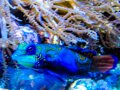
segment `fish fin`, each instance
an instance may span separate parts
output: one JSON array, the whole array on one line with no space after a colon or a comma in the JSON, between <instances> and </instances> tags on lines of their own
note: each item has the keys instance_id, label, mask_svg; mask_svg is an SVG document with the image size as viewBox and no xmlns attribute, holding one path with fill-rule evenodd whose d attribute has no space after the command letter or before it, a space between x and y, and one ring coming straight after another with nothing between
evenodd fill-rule
<instances>
[{"instance_id":1,"label":"fish fin","mask_svg":"<svg viewBox=\"0 0 120 90\"><path fill-rule=\"evenodd\" d=\"M101 56L94 56L93 59L92 66L92 70L98 71L104 73L108 72L110 70L115 68L118 62L118 58L116 56L112 55L105 55Z\"/></svg>"},{"instance_id":2,"label":"fish fin","mask_svg":"<svg viewBox=\"0 0 120 90\"><path fill-rule=\"evenodd\" d=\"M72 46L67 48L82 55L89 58L93 58L92 57L97 55L97 52L93 50L89 50L85 48L84 49L77 46Z\"/></svg>"},{"instance_id":3,"label":"fish fin","mask_svg":"<svg viewBox=\"0 0 120 90\"><path fill-rule=\"evenodd\" d=\"M114 60L114 64L112 69L115 69L113 68L117 67L118 59L115 55L110 55L112 56Z\"/></svg>"}]
</instances>

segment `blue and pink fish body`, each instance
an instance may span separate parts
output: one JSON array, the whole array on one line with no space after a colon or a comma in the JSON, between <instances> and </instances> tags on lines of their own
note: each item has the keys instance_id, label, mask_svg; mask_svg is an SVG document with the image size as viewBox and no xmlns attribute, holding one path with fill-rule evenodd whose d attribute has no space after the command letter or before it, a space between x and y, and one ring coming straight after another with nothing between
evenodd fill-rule
<instances>
[{"instance_id":1,"label":"blue and pink fish body","mask_svg":"<svg viewBox=\"0 0 120 90\"><path fill-rule=\"evenodd\" d=\"M23 43L19 45L17 50L16 50L12 56L12 59L16 61L17 61L17 63L23 66L29 67L32 68L41 69L39 68L51 70L55 72L64 73L69 73L74 74L87 71L95 71L106 72L115 67L117 63L117 59L116 57L111 55L99 56L94 56L90 59L91 58L86 57L83 55L69 49L69 48L57 45L49 44L33 44L35 43L29 44ZM87 51L83 49L79 48L78 51L80 50L81 53L91 53L93 52L89 50Z\"/></svg>"}]
</instances>

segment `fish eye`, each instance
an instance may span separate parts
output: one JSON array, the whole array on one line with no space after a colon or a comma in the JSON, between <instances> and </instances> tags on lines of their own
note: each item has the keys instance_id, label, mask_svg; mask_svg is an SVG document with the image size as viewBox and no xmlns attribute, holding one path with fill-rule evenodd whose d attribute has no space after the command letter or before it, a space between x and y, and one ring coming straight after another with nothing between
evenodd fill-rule
<instances>
[{"instance_id":1,"label":"fish eye","mask_svg":"<svg viewBox=\"0 0 120 90\"><path fill-rule=\"evenodd\" d=\"M36 47L33 43L32 45L29 45L26 50L26 54L29 55L34 55L36 52Z\"/></svg>"}]
</instances>

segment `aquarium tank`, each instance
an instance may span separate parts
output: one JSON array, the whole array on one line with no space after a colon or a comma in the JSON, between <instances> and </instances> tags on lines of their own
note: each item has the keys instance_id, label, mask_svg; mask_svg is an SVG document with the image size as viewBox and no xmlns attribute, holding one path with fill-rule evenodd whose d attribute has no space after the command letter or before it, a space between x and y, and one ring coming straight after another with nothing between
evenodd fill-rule
<instances>
[{"instance_id":1,"label":"aquarium tank","mask_svg":"<svg viewBox=\"0 0 120 90\"><path fill-rule=\"evenodd\" d=\"M120 0L0 0L0 90L120 90Z\"/></svg>"}]
</instances>

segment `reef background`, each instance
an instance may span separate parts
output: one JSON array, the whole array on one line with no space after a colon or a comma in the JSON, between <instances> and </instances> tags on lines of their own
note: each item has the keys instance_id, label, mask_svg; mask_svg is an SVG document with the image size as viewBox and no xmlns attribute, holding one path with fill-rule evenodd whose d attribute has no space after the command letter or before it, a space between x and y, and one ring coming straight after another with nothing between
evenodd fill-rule
<instances>
[{"instance_id":1,"label":"reef background","mask_svg":"<svg viewBox=\"0 0 120 90\"><path fill-rule=\"evenodd\" d=\"M120 61L120 1L118 0L0 0L0 46L3 62L2 60L0 65L1 79L5 74L5 72L8 66L12 66L12 65L16 67L15 64L11 63L11 56L14 51L17 47L19 43L25 42L30 43L30 42L39 43L46 43L62 45L67 46L74 46L72 45L78 46L82 48L86 48L91 50L95 50L98 54L99 55L113 54L117 56ZM115 70L117 71L112 74L119 75L120 67L117 67ZM116 82L116 83L120 82L120 81ZM120 89L116 89L114 90L118 90ZM118 66L120 66L119 63Z\"/></svg>"}]
</instances>

